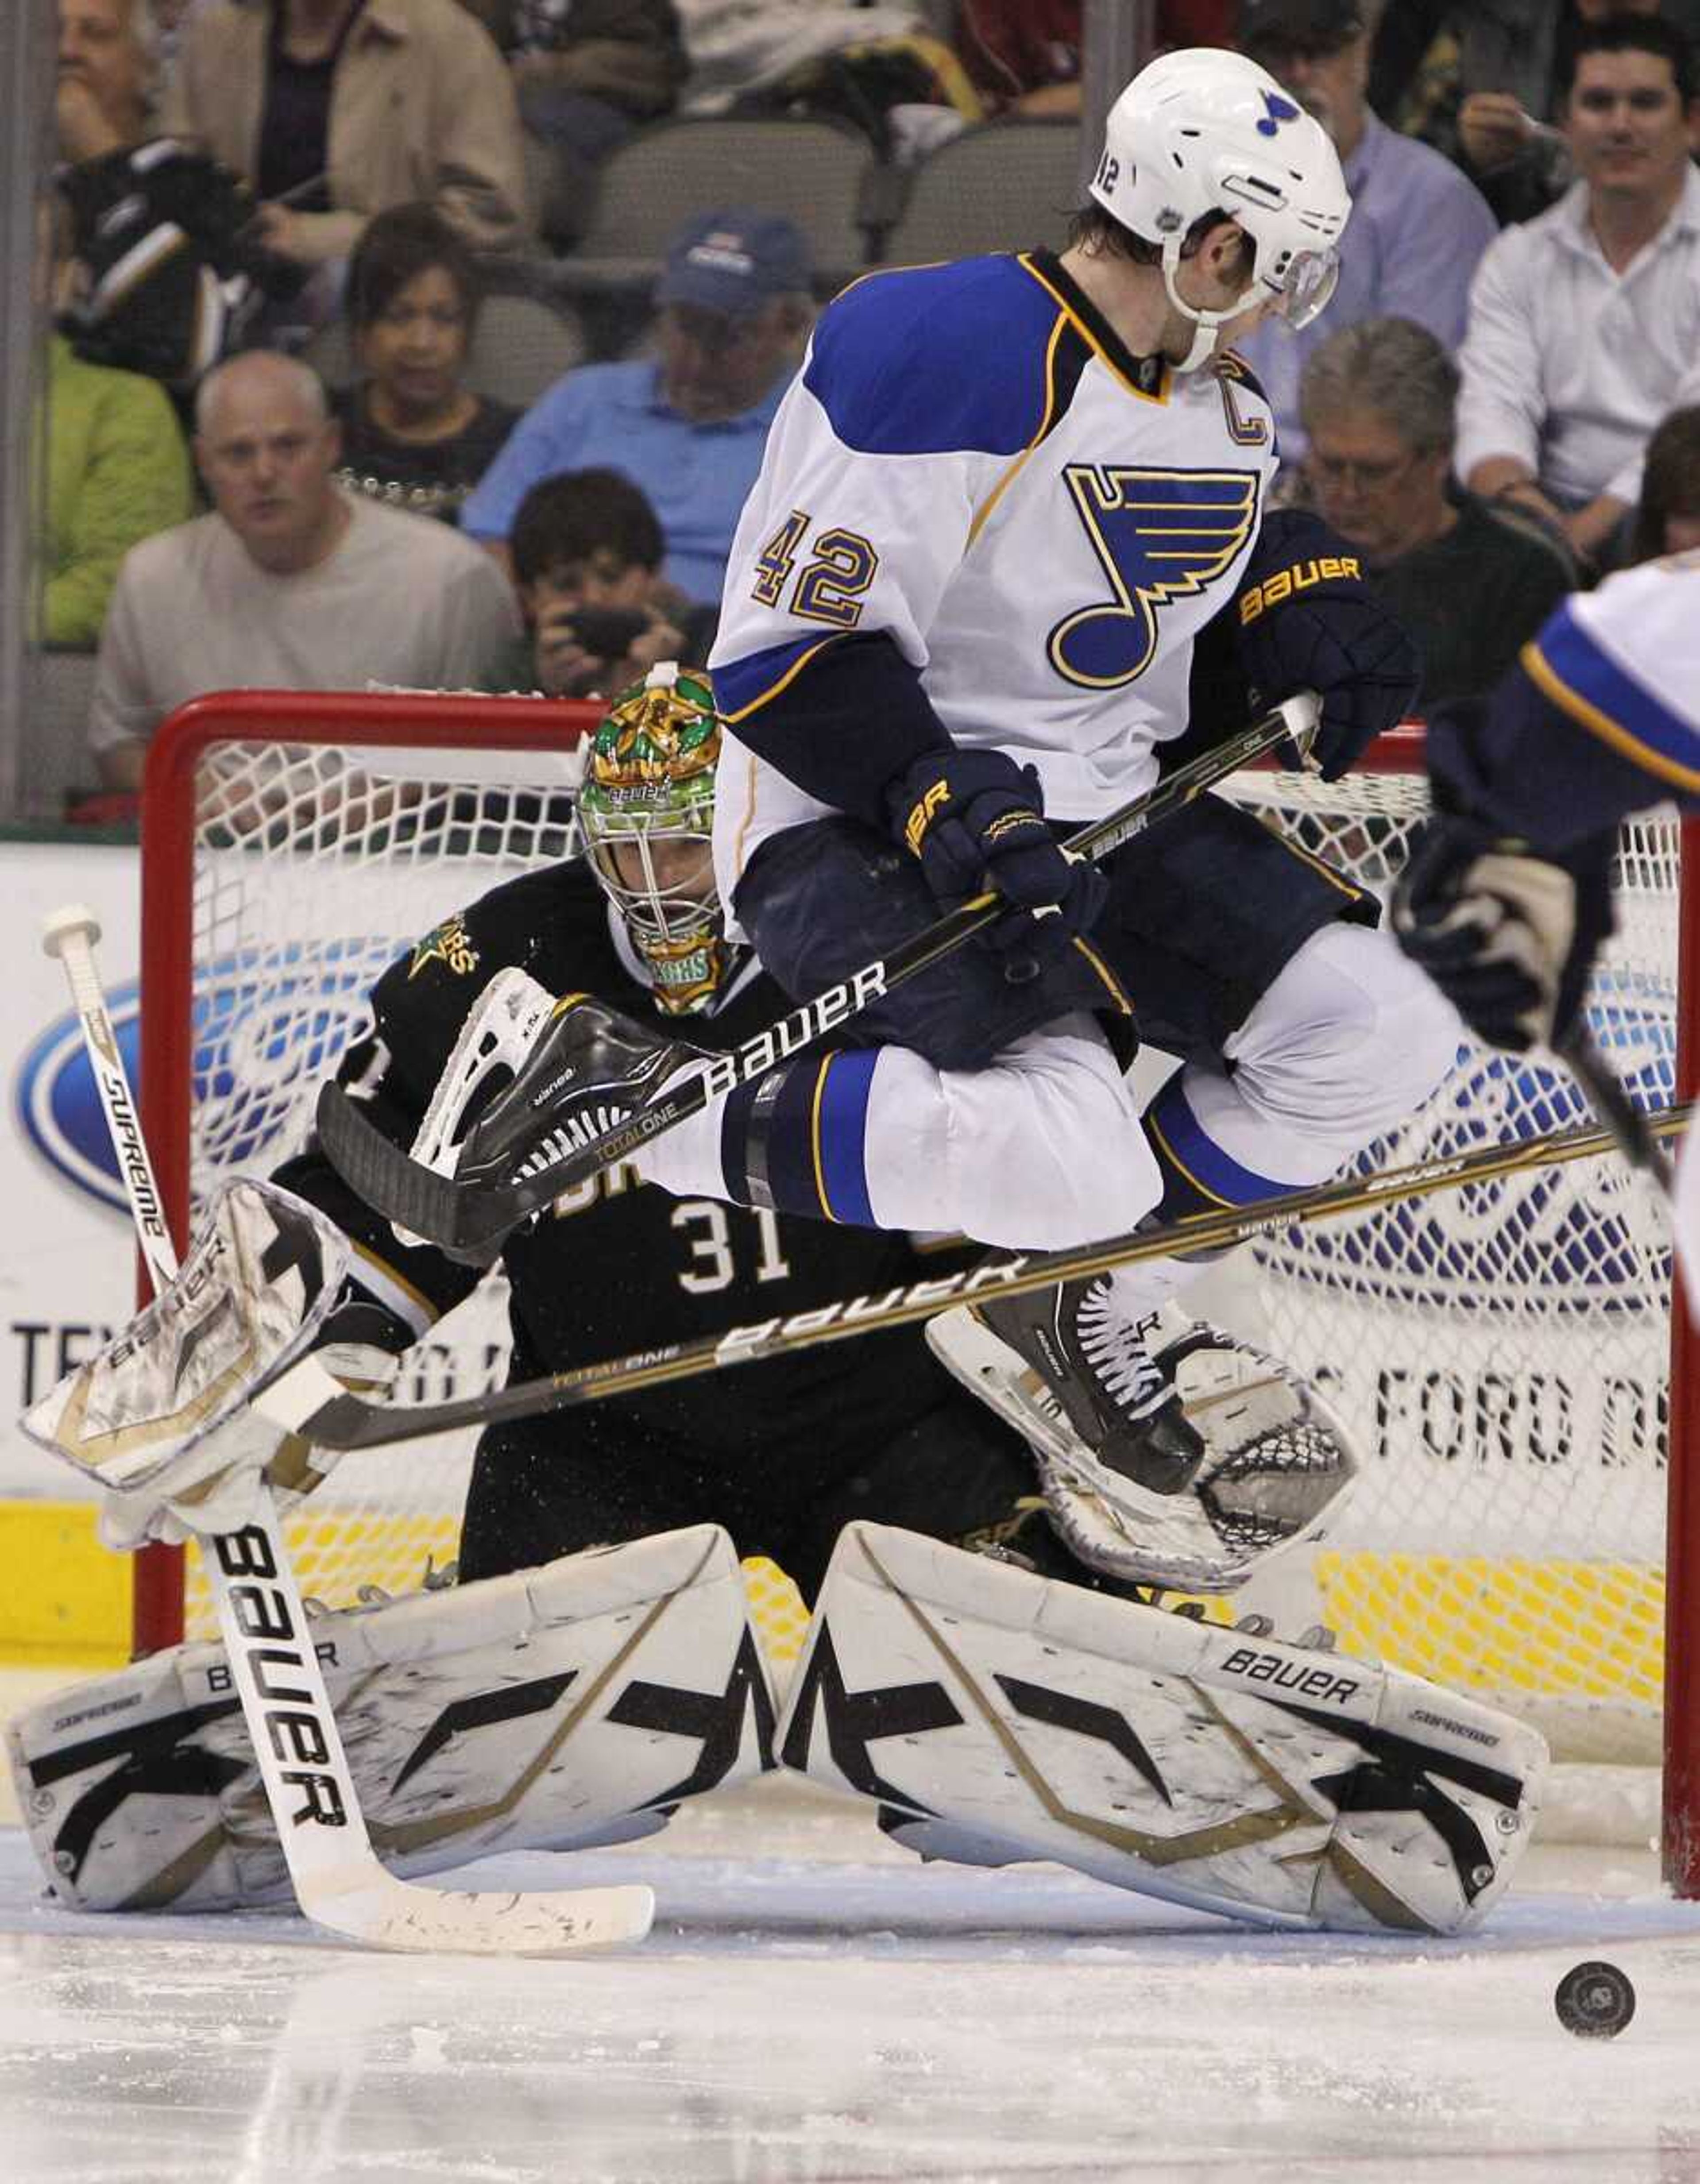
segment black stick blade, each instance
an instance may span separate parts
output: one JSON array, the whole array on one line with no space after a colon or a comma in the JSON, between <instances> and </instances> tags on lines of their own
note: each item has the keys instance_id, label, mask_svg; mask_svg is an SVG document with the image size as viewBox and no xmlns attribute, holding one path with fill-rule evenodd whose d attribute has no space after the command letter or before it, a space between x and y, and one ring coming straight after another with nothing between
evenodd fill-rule
<instances>
[{"instance_id":1,"label":"black stick blade","mask_svg":"<svg viewBox=\"0 0 1700 2184\"><path fill-rule=\"evenodd\" d=\"M354 1100L333 1082L320 1089L316 1108L316 1128L321 1146L332 1166L366 1205L408 1231L449 1251L485 1258L492 1257L504 1235L532 1210L521 1190L499 1185L471 1191L417 1162L371 1123Z\"/></svg>"}]
</instances>

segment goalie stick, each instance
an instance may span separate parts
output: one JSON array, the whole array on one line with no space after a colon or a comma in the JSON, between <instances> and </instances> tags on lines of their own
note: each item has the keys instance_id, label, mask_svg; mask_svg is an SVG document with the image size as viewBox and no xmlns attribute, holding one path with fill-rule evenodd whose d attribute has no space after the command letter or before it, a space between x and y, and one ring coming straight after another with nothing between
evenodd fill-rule
<instances>
[{"instance_id":1,"label":"goalie stick","mask_svg":"<svg viewBox=\"0 0 1700 2184\"><path fill-rule=\"evenodd\" d=\"M529 1894L452 1892L412 1886L388 1873L373 1851L276 1513L263 1486L260 1514L240 1529L206 1539L204 1559L228 1661L292 1882L304 1914L335 1933L380 1949L457 1953L553 1955L644 1937L653 1919L654 1895L644 1886ZM177 1260L92 953L101 928L91 911L73 905L50 914L44 922L43 948L63 962L148 1272L157 1291L176 1277Z\"/></svg>"},{"instance_id":2,"label":"goalie stick","mask_svg":"<svg viewBox=\"0 0 1700 2184\"><path fill-rule=\"evenodd\" d=\"M1672 1162L1649 1126L1648 1118L1636 1107L1579 1017L1576 1026L1554 1049L1557 1056L1572 1073L1629 1167L1645 1177L1668 1210L1675 1193Z\"/></svg>"},{"instance_id":3,"label":"goalie stick","mask_svg":"<svg viewBox=\"0 0 1700 2184\"><path fill-rule=\"evenodd\" d=\"M1063 1281L1092 1278L1118 1266L1174 1253L1220 1251L1288 1226L1613 1151L1615 1139L1608 1129L1575 1128L1340 1180L1236 1206L1203 1211L1148 1231L1066 1251L1005 1260L871 1298L861 1297L527 1381L482 1395L426 1406L374 1404L348 1392L310 1356L287 1369L254 1399L261 1413L329 1448L348 1451L380 1446L430 1434L543 1413L925 1319L988 1290L1016 1295ZM1692 1103L1682 1103L1641 1117L1651 1135L1660 1139L1679 1134L1688 1123Z\"/></svg>"},{"instance_id":4,"label":"goalie stick","mask_svg":"<svg viewBox=\"0 0 1700 2184\"><path fill-rule=\"evenodd\" d=\"M318 1098L316 1125L321 1146L335 1169L363 1201L409 1236L462 1255L488 1253L516 1226L568 1190L705 1108L712 1099L769 1071L948 955L994 921L1007 905L990 891L973 898L915 934L886 958L875 960L725 1055L642 1112L531 1175L493 1182L457 1178L417 1162L371 1123L341 1086L327 1082ZM1076 858L1097 861L1285 742L1307 757L1320 711L1317 697L1301 693L1113 812L1069 836L1062 846Z\"/></svg>"}]
</instances>

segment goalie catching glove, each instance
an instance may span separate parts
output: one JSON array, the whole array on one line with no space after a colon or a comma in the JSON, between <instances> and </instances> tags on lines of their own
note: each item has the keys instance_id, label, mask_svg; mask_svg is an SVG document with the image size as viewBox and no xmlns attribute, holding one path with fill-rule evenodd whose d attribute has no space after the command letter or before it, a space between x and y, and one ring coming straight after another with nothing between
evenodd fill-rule
<instances>
[{"instance_id":1,"label":"goalie catching glove","mask_svg":"<svg viewBox=\"0 0 1700 2184\"><path fill-rule=\"evenodd\" d=\"M24 1415L27 1434L101 1489L100 1536L117 1550L235 1529L254 1517L264 1489L283 1507L314 1490L337 1458L265 1418L254 1399L309 1350L343 1384L365 1393L386 1387L397 1366L391 1352L356 1339L366 1309L348 1294L348 1240L314 1207L275 1185L241 1180L220 1191L175 1280L94 1358L76 1369Z\"/></svg>"}]
</instances>

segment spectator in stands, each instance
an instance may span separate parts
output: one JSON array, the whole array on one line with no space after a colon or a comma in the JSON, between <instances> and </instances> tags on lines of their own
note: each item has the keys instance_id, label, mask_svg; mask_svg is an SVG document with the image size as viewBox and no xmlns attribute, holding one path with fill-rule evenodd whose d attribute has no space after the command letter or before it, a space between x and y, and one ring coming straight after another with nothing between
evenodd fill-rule
<instances>
[{"instance_id":1,"label":"spectator in stands","mask_svg":"<svg viewBox=\"0 0 1700 2184\"><path fill-rule=\"evenodd\" d=\"M249 179L259 198L258 232L269 248L304 269L344 262L373 214L401 203L431 201L474 250L495 254L516 249L527 235L527 193L514 86L489 32L456 0L203 0L181 25L180 55L166 92L165 114L172 133L195 140Z\"/></svg>"},{"instance_id":2,"label":"spectator in stands","mask_svg":"<svg viewBox=\"0 0 1700 2184\"><path fill-rule=\"evenodd\" d=\"M1083 43L1081 0L961 0L956 12L956 47L988 112L1028 118L1077 117L1081 105L1080 73Z\"/></svg>"},{"instance_id":3,"label":"spectator in stands","mask_svg":"<svg viewBox=\"0 0 1700 2184\"><path fill-rule=\"evenodd\" d=\"M510 539L514 578L528 628L521 652L499 688L532 687L560 698L616 694L665 660L701 664L712 644L718 610L693 604L660 576L666 547L660 522L643 491L616 471L601 467L542 479L525 493Z\"/></svg>"},{"instance_id":4,"label":"spectator in stands","mask_svg":"<svg viewBox=\"0 0 1700 2184\"><path fill-rule=\"evenodd\" d=\"M955 13L955 48L988 112L1023 118L1073 117L1080 113L1084 12L1082 0L959 0ZM1231 46L1235 40L1239 0L1158 0L1154 25L1158 51L1209 45Z\"/></svg>"},{"instance_id":5,"label":"spectator in stands","mask_svg":"<svg viewBox=\"0 0 1700 2184\"><path fill-rule=\"evenodd\" d=\"M1472 292L1459 416L1458 465L1465 483L1485 498L1504 495L1560 526L1580 557L1610 560L1625 518L1639 497L1641 459L1650 432L1669 410L1700 398L1700 180L1689 162L1697 121L1694 48L1660 20L1616 16L1580 33L1564 124L1579 178L1551 211L1500 235L1482 261Z\"/></svg>"},{"instance_id":6,"label":"spectator in stands","mask_svg":"<svg viewBox=\"0 0 1700 2184\"><path fill-rule=\"evenodd\" d=\"M510 58L525 126L549 144L563 168L563 198L588 200L600 162L639 125L666 117L677 103L689 70L678 17L672 0L512 0L509 32L500 42Z\"/></svg>"},{"instance_id":7,"label":"spectator in stands","mask_svg":"<svg viewBox=\"0 0 1700 2184\"><path fill-rule=\"evenodd\" d=\"M43 582L40 631L45 643L62 649L92 649L97 642L120 565L130 549L151 534L186 521L193 509L193 487L187 452L171 404L157 384L137 375L86 363L75 356L64 336L54 334L49 344L47 365ZM43 201L38 231L37 281L47 296L62 288L69 270L71 222L68 206L56 196Z\"/></svg>"},{"instance_id":8,"label":"spectator in stands","mask_svg":"<svg viewBox=\"0 0 1700 2184\"><path fill-rule=\"evenodd\" d=\"M1494 514L1471 495L1448 492L1459 373L1433 334L1407 319L1363 320L1332 333L1309 358L1302 381L1301 405L1309 445L1305 470L1318 511L1361 554L1379 593L1416 638L1424 658L1420 710L1490 690L1574 582L1574 572L1559 549L1536 526Z\"/></svg>"},{"instance_id":9,"label":"spectator in stands","mask_svg":"<svg viewBox=\"0 0 1700 2184\"><path fill-rule=\"evenodd\" d=\"M390 504L455 523L465 498L499 450L521 414L515 407L474 393L463 378L481 301L481 276L470 251L433 207L422 204L391 209L370 222L350 262L344 306L361 379L332 398L342 433L341 484Z\"/></svg>"},{"instance_id":10,"label":"spectator in stands","mask_svg":"<svg viewBox=\"0 0 1700 2184\"><path fill-rule=\"evenodd\" d=\"M241 343L264 298L293 294L301 273L262 246L254 230L255 202L239 177L209 157L160 136L151 129L151 91L156 68L148 46L146 0L59 0L56 117L61 168L58 179L71 211L79 281L64 299L61 323L75 350L85 360L147 374L181 392L189 392L202 372Z\"/></svg>"},{"instance_id":11,"label":"spectator in stands","mask_svg":"<svg viewBox=\"0 0 1700 2184\"><path fill-rule=\"evenodd\" d=\"M1391 114L1431 46L1449 31L1455 86L1450 122L1437 119L1422 132L1454 159L1477 184L1502 223L1537 217L1574 179L1562 131L1552 125L1562 114L1563 90L1574 72L1575 45L1583 28L1614 14L1661 14L1692 37L1700 32L1700 0L1403 0L1385 10L1372 72L1371 98L1383 114Z\"/></svg>"},{"instance_id":12,"label":"spectator in stands","mask_svg":"<svg viewBox=\"0 0 1700 2184\"><path fill-rule=\"evenodd\" d=\"M952 46L937 32L927 6L912 4L858 4L858 0L677 0L692 70L682 104L692 114L824 117L848 122L864 131L881 157L904 164L984 115L981 103Z\"/></svg>"},{"instance_id":13,"label":"spectator in stands","mask_svg":"<svg viewBox=\"0 0 1700 2184\"><path fill-rule=\"evenodd\" d=\"M104 783L115 789L138 785L148 739L167 715L194 695L220 688L361 689L371 681L428 688L476 688L487 682L519 628L510 589L488 558L447 526L345 494L334 482L339 437L316 375L297 359L254 351L215 369L198 393L196 454L215 511L147 541L125 557L100 646L90 738Z\"/></svg>"},{"instance_id":14,"label":"spectator in stands","mask_svg":"<svg viewBox=\"0 0 1700 2184\"><path fill-rule=\"evenodd\" d=\"M1674 410L1660 425L1648 443L1629 558L1634 561L1700 549L1700 405Z\"/></svg>"},{"instance_id":15,"label":"spectator in stands","mask_svg":"<svg viewBox=\"0 0 1700 2184\"><path fill-rule=\"evenodd\" d=\"M735 524L759 467L770 422L800 359L812 315L807 244L787 220L746 209L698 215L675 233L655 293L655 357L582 367L564 376L526 414L463 510L461 527L504 555L519 504L532 484L564 471L614 467L642 488L660 518L666 543L666 574L692 601L718 603Z\"/></svg>"},{"instance_id":16,"label":"spectator in stands","mask_svg":"<svg viewBox=\"0 0 1700 2184\"><path fill-rule=\"evenodd\" d=\"M1359 320L1400 315L1427 327L1446 348L1455 348L1463 334L1471 275L1497 231L1493 215L1474 187L1434 148L1391 130L1368 109L1366 95L1376 0L1244 0L1240 44L1321 120L1335 140L1354 202L1337 292L1324 320L1295 337L1280 324L1266 325L1240 345L1272 401L1284 454L1291 461L1303 451L1298 393L1303 363L1325 334Z\"/></svg>"}]
</instances>

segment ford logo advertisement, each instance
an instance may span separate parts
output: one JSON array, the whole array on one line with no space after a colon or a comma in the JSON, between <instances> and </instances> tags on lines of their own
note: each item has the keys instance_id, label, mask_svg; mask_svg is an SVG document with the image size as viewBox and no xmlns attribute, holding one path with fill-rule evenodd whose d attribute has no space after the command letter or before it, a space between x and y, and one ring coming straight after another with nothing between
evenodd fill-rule
<instances>
[{"instance_id":1,"label":"ford logo advertisement","mask_svg":"<svg viewBox=\"0 0 1700 2184\"><path fill-rule=\"evenodd\" d=\"M215 967L195 1006L194 1094L199 1110L199 1155L223 1170L244 1173L274 1164L294 1146L283 1141L293 1123L306 1122L304 1100L366 1024L365 992L394 950L387 938L370 952L356 948L347 964L293 971L272 961L262 972L244 974L235 963ZM68 1011L46 1028L24 1054L15 1081L14 1105L25 1139L57 1173L77 1189L124 1212L127 1203L75 1012ZM132 980L109 990L108 1005L131 1084L139 1084L141 1034L138 982Z\"/></svg>"}]
</instances>

